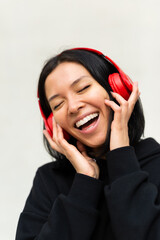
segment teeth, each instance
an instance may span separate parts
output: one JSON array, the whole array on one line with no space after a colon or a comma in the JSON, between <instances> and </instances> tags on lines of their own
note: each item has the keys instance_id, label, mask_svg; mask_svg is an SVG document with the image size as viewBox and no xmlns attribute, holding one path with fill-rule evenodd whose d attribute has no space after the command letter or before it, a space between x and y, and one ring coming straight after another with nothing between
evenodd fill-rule
<instances>
[{"instance_id":1,"label":"teeth","mask_svg":"<svg viewBox=\"0 0 160 240\"><path fill-rule=\"evenodd\" d=\"M92 119L98 116L98 113L93 113L95 114L91 114L81 120L76 123L76 127L78 128L86 123Z\"/></svg>"}]
</instances>

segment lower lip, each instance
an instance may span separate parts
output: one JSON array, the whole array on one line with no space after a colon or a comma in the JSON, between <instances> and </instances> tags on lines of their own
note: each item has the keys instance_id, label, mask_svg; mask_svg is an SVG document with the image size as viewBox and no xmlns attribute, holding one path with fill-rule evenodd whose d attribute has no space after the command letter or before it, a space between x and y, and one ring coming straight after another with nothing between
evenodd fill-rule
<instances>
[{"instance_id":1,"label":"lower lip","mask_svg":"<svg viewBox=\"0 0 160 240\"><path fill-rule=\"evenodd\" d=\"M99 117L98 115L98 119L90 125L85 129L79 130L80 132L85 134L89 134L94 132L98 125L99 121Z\"/></svg>"}]
</instances>

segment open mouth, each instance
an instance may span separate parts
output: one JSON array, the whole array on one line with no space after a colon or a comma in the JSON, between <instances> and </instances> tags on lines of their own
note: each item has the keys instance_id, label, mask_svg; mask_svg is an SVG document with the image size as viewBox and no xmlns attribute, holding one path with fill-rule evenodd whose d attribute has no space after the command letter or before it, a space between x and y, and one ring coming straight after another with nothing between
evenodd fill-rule
<instances>
[{"instance_id":1,"label":"open mouth","mask_svg":"<svg viewBox=\"0 0 160 240\"><path fill-rule=\"evenodd\" d=\"M99 113L94 113L92 114L91 114L83 119L79 121L75 124L75 128L79 129L80 130L85 130L90 128L95 125L96 121L97 122L99 115Z\"/></svg>"}]
</instances>

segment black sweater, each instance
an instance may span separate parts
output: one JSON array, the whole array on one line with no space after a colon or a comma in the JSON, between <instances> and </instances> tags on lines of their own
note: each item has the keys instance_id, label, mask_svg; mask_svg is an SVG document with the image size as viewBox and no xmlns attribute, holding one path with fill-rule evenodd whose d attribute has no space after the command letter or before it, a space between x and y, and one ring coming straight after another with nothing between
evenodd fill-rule
<instances>
[{"instance_id":1,"label":"black sweater","mask_svg":"<svg viewBox=\"0 0 160 240\"><path fill-rule=\"evenodd\" d=\"M72 166L69 170L64 168L56 170L54 162L49 163L39 168L36 174L31 191L27 199L23 212L21 213L17 229L16 240L112 240L160 240L160 146L154 139L149 138L139 142L134 148L130 146L116 149L107 153L106 160L97 160L100 170L100 177L98 180L85 175L76 173Z\"/></svg>"}]
</instances>

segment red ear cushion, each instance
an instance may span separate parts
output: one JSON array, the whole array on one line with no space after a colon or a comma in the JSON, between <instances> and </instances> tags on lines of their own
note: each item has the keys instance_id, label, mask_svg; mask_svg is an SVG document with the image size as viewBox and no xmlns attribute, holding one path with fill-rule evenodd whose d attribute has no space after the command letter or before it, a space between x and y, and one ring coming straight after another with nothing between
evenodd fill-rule
<instances>
[{"instance_id":1,"label":"red ear cushion","mask_svg":"<svg viewBox=\"0 0 160 240\"><path fill-rule=\"evenodd\" d=\"M52 112L46 120L45 127L48 132L49 133L51 137L53 137L53 133L52 128L53 130L53 125L52 120L53 122L52 117L53 119L53 114Z\"/></svg>"},{"instance_id":2,"label":"red ear cushion","mask_svg":"<svg viewBox=\"0 0 160 240\"><path fill-rule=\"evenodd\" d=\"M129 96L130 96L132 89L132 83L128 76L124 74L123 77L124 82L123 80L122 82L122 78L121 78L119 73L114 73L110 75L109 74L108 80L111 87L113 91L119 94L126 100L128 100Z\"/></svg>"},{"instance_id":3,"label":"red ear cushion","mask_svg":"<svg viewBox=\"0 0 160 240\"><path fill-rule=\"evenodd\" d=\"M122 69L120 74L122 81L124 85L127 89L129 92L130 94L132 92L132 88L133 84L132 80L130 79L128 75L126 75L123 71L122 73Z\"/></svg>"},{"instance_id":4,"label":"red ear cushion","mask_svg":"<svg viewBox=\"0 0 160 240\"><path fill-rule=\"evenodd\" d=\"M45 124L46 129L50 135L52 138L53 136L53 129L52 131L53 127L53 113L51 113L47 119L47 124ZM64 138L67 140L69 140L70 136L65 130L63 130Z\"/></svg>"}]
</instances>

